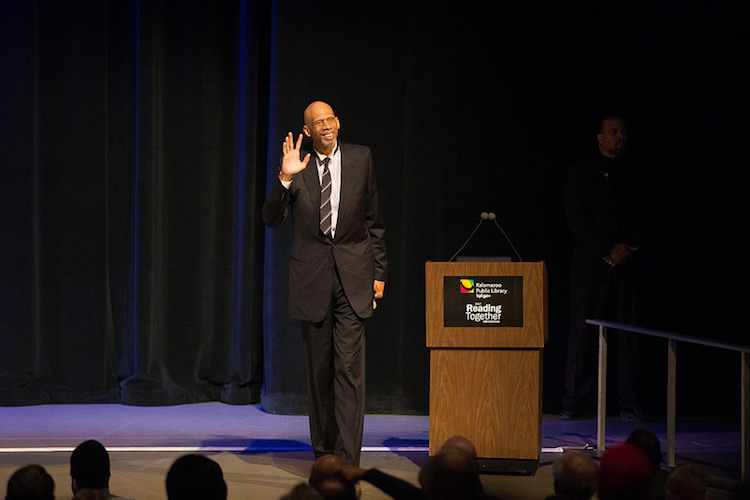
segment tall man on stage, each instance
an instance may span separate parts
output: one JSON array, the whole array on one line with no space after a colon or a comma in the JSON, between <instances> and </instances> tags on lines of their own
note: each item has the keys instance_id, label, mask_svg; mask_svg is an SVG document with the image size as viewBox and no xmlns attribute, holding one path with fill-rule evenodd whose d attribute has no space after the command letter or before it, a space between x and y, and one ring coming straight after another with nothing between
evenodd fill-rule
<instances>
[{"instance_id":1,"label":"tall man on stage","mask_svg":"<svg viewBox=\"0 0 750 500\"><path fill-rule=\"evenodd\" d=\"M312 139L312 147L302 144L302 134L295 140L291 131L283 141L281 170L264 204L262 217L269 227L279 226L291 211L293 215L293 242L290 261L289 292L290 316L301 320L306 362L311 439L315 457L333 453L348 465L359 465L364 420L365 360L365 319L372 316L374 300L383 297L387 268L385 231L378 203L378 193L370 147L337 141L340 122L328 104L316 100L304 112L303 134Z\"/></svg>"},{"instance_id":2,"label":"tall man on stage","mask_svg":"<svg viewBox=\"0 0 750 500\"><path fill-rule=\"evenodd\" d=\"M568 354L564 385L562 420L570 420L586 415L596 394L598 334L596 328L586 324L585 319L603 319L629 324L637 324L636 305L644 272L645 256L649 251L654 224L653 197L649 194L651 183L642 167L624 156L628 138L625 122L618 116L610 116L601 121L597 137L600 152L589 160L570 169L565 199L567 219L575 238L571 270L571 310ZM638 377L638 340L635 334L619 332L617 372L621 417L627 420L644 420L649 418L642 405Z\"/></svg>"}]
</instances>

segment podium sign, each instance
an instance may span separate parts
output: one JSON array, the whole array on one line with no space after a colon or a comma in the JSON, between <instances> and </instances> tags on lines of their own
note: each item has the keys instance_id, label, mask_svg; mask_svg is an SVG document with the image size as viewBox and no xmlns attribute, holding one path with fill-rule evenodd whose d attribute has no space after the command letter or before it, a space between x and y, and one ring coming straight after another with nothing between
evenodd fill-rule
<instances>
[{"instance_id":1,"label":"podium sign","mask_svg":"<svg viewBox=\"0 0 750 500\"><path fill-rule=\"evenodd\" d=\"M543 348L548 336L547 319L547 275L544 262L515 263L510 262L437 262L427 261L425 265L426 319L426 344L428 348L468 347L479 348ZM449 294L458 293L452 285L445 285L449 278L470 279L491 285L496 282L507 286L481 288L480 294L472 295L468 302L481 305L486 301L502 300L505 323L476 323L453 326L446 322L446 307L453 307ZM509 292L487 297L487 288L491 291L507 289ZM520 320L507 321L508 316L514 317L517 313L521 316Z\"/></svg>"},{"instance_id":2,"label":"podium sign","mask_svg":"<svg viewBox=\"0 0 750 500\"><path fill-rule=\"evenodd\" d=\"M470 276L445 276L443 292L444 296L444 327L480 327L484 326L513 327L523 327L523 276Z\"/></svg>"},{"instance_id":3,"label":"podium sign","mask_svg":"<svg viewBox=\"0 0 750 500\"><path fill-rule=\"evenodd\" d=\"M444 441L453 435L464 435L475 444L483 472L533 473L537 468L541 446L541 417L542 355L547 336L547 273L543 262L525 263L499 262L426 262L425 267L426 305L426 344L430 351L430 453L435 454Z\"/></svg>"}]
</instances>

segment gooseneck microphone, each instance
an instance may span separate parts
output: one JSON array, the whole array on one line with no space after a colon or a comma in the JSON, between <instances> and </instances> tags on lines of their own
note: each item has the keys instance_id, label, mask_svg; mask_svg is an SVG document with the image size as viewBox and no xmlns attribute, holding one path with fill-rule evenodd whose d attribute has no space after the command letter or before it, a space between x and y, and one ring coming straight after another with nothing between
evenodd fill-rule
<instances>
[{"instance_id":1,"label":"gooseneck microphone","mask_svg":"<svg viewBox=\"0 0 750 500\"><path fill-rule=\"evenodd\" d=\"M479 221L469 236L463 244L451 257L447 262L452 262L459 253L460 253L473 237L480 226L484 221L490 218L490 214L486 212L482 212L480 216L480 220ZM493 215L494 218L494 214Z\"/></svg>"},{"instance_id":2,"label":"gooseneck microphone","mask_svg":"<svg viewBox=\"0 0 750 500\"><path fill-rule=\"evenodd\" d=\"M499 224L496 219L496 215L492 212L487 214L489 219L493 221L502 234L514 252L519 261L519 262L523 262L522 258L509 238L505 232Z\"/></svg>"},{"instance_id":3,"label":"gooseneck microphone","mask_svg":"<svg viewBox=\"0 0 750 500\"><path fill-rule=\"evenodd\" d=\"M490 212L482 212L480 215L480 219L469 236L461 246L451 257L447 262L452 262L465 247L473 237L480 226L485 220L491 220L500 231L512 249L519 262L523 262L522 258L509 238L497 221L496 213Z\"/></svg>"}]
</instances>

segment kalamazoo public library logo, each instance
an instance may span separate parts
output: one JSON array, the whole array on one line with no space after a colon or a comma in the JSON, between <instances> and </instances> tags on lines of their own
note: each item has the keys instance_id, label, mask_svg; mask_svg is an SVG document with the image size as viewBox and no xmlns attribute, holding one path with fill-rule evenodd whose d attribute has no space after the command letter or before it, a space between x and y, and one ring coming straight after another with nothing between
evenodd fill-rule
<instances>
[{"instance_id":1,"label":"kalamazoo public library logo","mask_svg":"<svg viewBox=\"0 0 750 500\"><path fill-rule=\"evenodd\" d=\"M444 327L479 327L492 326L519 327L523 326L523 276L518 276L444 276Z\"/></svg>"}]
</instances>

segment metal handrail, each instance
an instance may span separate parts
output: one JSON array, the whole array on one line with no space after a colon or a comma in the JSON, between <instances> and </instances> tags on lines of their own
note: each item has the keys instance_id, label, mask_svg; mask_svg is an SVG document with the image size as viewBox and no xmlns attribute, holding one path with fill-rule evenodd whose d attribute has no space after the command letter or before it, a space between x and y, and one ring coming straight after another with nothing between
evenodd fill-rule
<instances>
[{"instance_id":1,"label":"metal handrail","mask_svg":"<svg viewBox=\"0 0 750 500\"><path fill-rule=\"evenodd\" d=\"M597 451L602 454L605 450L606 390L607 356L607 333L609 328L667 339L668 364L667 411L667 465L671 468L675 467L676 393L676 346L678 341L740 352L741 358L741 480L746 481L750 476L748 453L750 449L750 372L750 347L721 342L711 341L705 339L655 330L631 325L596 319L587 319L586 323L599 327L599 362L598 385L597 434Z\"/></svg>"}]
</instances>

